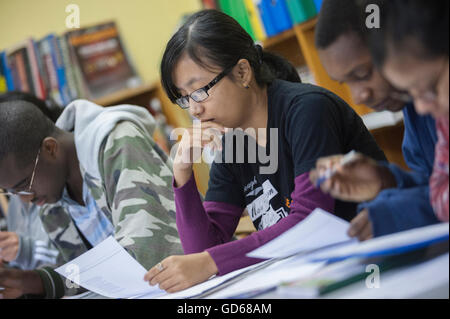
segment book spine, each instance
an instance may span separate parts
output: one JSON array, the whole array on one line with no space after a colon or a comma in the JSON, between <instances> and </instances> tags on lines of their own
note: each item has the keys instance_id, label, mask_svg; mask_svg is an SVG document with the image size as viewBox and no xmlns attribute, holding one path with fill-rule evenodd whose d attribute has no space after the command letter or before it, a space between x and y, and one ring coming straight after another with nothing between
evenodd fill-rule
<instances>
[{"instance_id":1,"label":"book spine","mask_svg":"<svg viewBox=\"0 0 450 319\"><path fill-rule=\"evenodd\" d=\"M293 25L287 8L285 0L262 0L270 3L268 3L270 9L270 13L272 17L272 20L277 33L280 33L289 29L292 28Z\"/></svg>"},{"instance_id":2,"label":"book spine","mask_svg":"<svg viewBox=\"0 0 450 319\"><path fill-rule=\"evenodd\" d=\"M52 56L53 61L56 72L59 90L63 106L64 106L70 103L69 93L64 66L62 62L61 54L57 39L55 35L51 35L50 41Z\"/></svg>"},{"instance_id":3,"label":"book spine","mask_svg":"<svg viewBox=\"0 0 450 319\"><path fill-rule=\"evenodd\" d=\"M245 1L245 5L250 21L252 27L254 31L256 39L260 41L264 41L267 37L266 33L264 29L263 24L261 19L257 8L253 0L243 0Z\"/></svg>"},{"instance_id":4,"label":"book spine","mask_svg":"<svg viewBox=\"0 0 450 319\"><path fill-rule=\"evenodd\" d=\"M256 5L259 10L261 19L262 19L266 32L267 36L270 37L277 35L278 33L272 20L272 17L270 11L270 1L262 0L254 0Z\"/></svg>"},{"instance_id":5,"label":"book spine","mask_svg":"<svg viewBox=\"0 0 450 319\"><path fill-rule=\"evenodd\" d=\"M59 105L64 105L60 94L58 84L58 80L55 66L53 60L50 41L51 37L47 36L39 42L39 49L41 56L42 63L48 80L49 86L48 85L49 94L54 101Z\"/></svg>"},{"instance_id":6,"label":"book spine","mask_svg":"<svg viewBox=\"0 0 450 319\"><path fill-rule=\"evenodd\" d=\"M42 78L41 78L38 65L38 61L35 49L34 41L30 38L27 43L27 50L29 59L32 78L33 83L35 92L35 95L39 98L45 100L46 96L45 90L43 84Z\"/></svg>"},{"instance_id":7,"label":"book spine","mask_svg":"<svg viewBox=\"0 0 450 319\"><path fill-rule=\"evenodd\" d=\"M203 8L206 9L218 9L218 8L217 4L215 0L202 0Z\"/></svg>"},{"instance_id":8,"label":"book spine","mask_svg":"<svg viewBox=\"0 0 450 319\"><path fill-rule=\"evenodd\" d=\"M1 52L0 53L0 63L1 65L3 70L3 74L5 78L7 89L9 91L14 91L15 87L14 88L14 83L10 67L9 66L8 59L7 55L5 51Z\"/></svg>"},{"instance_id":9,"label":"book spine","mask_svg":"<svg viewBox=\"0 0 450 319\"><path fill-rule=\"evenodd\" d=\"M18 52L13 55L13 58L16 60L17 72L20 83L20 91L30 93L30 87L28 83L27 74L25 63L24 59L23 52Z\"/></svg>"},{"instance_id":10,"label":"book spine","mask_svg":"<svg viewBox=\"0 0 450 319\"><path fill-rule=\"evenodd\" d=\"M7 92L7 88L6 79L4 73L4 69L2 64L0 60L0 94L3 93Z\"/></svg>"},{"instance_id":11,"label":"book spine","mask_svg":"<svg viewBox=\"0 0 450 319\"><path fill-rule=\"evenodd\" d=\"M62 36L58 38L58 39L61 50L63 63L66 73L67 82L69 90L70 100L74 100L78 98L79 96L79 90L75 77L74 70L73 66L71 62L69 50L66 38Z\"/></svg>"}]
</instances>

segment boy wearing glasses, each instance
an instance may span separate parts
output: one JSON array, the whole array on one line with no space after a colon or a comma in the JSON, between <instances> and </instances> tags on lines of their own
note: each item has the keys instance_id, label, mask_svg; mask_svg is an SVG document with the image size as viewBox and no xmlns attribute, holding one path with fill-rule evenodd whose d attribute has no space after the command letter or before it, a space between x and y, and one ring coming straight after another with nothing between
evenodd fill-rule
<instances>
[{"instance_id":1,"label":"boy wearing glasses","mask_svg":"<svg viewBox=\"0 0 450 319\"><path fill-rule=\"evenodd\" d=\"M52 241L58 246L67 231L77 233L88 249L97 245L112 234L126 250L139 262L148 269L164 257L182 252L175 224L175 207L171 186L172 174L165 155L151 138L156 123L145 109L128 105L108 108L103 108L87 101L79 100L69 104L55 125L30 103L22 101L9 102L7 107L0 105L0 120L2 127L0 134L0 187L8 192L30 196L36 205L53 205L60 201L67 214L59 214L57 210L42 209L41 220ZM0 268L0 286L7 288L1 292L3 298L14 298L27 294L50 298L58 298L70 293L62 278L48 266L34 271L8 270Z\"/></svg>"}]
</instances>

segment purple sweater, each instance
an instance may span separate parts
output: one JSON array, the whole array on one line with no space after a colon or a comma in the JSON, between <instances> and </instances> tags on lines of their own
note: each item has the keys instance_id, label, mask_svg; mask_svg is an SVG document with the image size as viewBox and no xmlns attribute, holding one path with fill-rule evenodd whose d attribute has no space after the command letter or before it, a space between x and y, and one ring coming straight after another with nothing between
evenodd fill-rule
<instances>
[{"instance_id":1,"label":"purple sweater","mask_svg":"<svg viewBox=\"0 0 450 319\"><path fill-rule=\"evenodd\" d=\"M248 237L235 241L230 241L236 229L243 212L242 207L220 202L202 202L193 174L190 179L184 186L177 188L173 185L175 194L176 212L176 221L181 241L185 254L199 253L206 250L214 260L219 271L217 275L222 275L257 263L263 260L246 257L246 254L270 241L297 224L308 216L315 208L319 207L327 211L334 211L334 200L329 196L323 193L309 182L309 172L295 178L295 189L291 196L292 202L289 215L272 226L254 233Z\"/></svg>"}]
</instances>

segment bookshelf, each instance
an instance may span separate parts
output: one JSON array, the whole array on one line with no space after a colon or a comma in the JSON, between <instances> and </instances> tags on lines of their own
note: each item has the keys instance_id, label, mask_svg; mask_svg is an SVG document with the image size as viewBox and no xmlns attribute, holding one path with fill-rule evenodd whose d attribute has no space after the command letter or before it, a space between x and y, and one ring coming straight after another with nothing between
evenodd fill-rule
<instances>
[{"instance_id":1,"label":"bookshelf","mask_svg":"<svg viewBox=\"0 0 450 319\"><path fill-rule=\"evenodd\" d=\"M316 84L333 92L343 99L362 117L374 112L365 105L356 105L352 99L350 90L347 85L343 85L331 79L322 65L315 44L315 29L317 22L317 16L303 23L295 25L293 28L263 41L262 44L265 49L271 52L277 53L289 60L296 67L307 66L314 78ZM404 160L401 148L404 128L403 123L396 123L396 124L369 130L385 153L389 161L397 164L404 168L408 168Z\"/></svg>"}]
</instances>

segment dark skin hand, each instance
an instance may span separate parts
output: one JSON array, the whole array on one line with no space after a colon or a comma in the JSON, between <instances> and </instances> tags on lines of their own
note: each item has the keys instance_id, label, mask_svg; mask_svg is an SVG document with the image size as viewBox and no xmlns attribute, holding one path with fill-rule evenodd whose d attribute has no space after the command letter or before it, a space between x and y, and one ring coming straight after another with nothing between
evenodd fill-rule
<instances>
[{"instance_id":1,"label":"dark skin hand","mask_svg":"<svg viewBox=\"0 0 450 319\"><path fill-rule=\"evenodd\" d=\"M44 295L44 290L41 278L36 271L26 271L15 269L11 269L5 268L3 264L0 264L0 287L4 288L4 290L0 290L0 299L15 299L20 297L25 294L40 295Z\"/></svg>"},{"instance_id":2,"label":"dark skin hand","mask_svg":"<svg viewBox=\"0 0 450 319\"><path fill-rule=\"evenodd\" d=\"M359 241L363 241L368 240L373 238L373 233L372 224L369 217L369 213L367 209L364 209L351 221L349 230L348 231L348 235L353 238L356 237Z\"/></svg>"}]
</instances>

